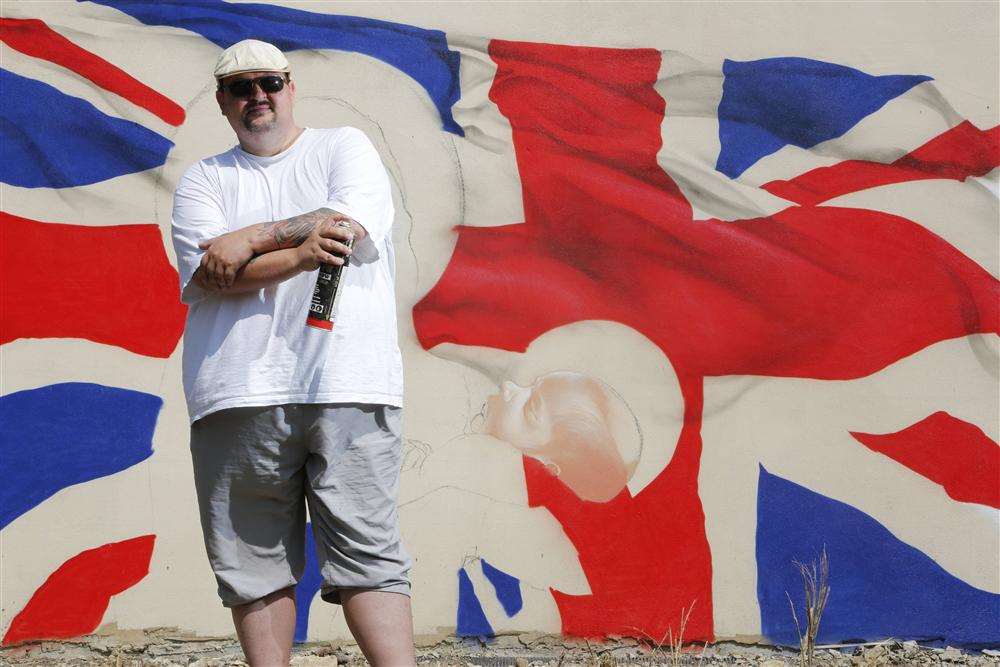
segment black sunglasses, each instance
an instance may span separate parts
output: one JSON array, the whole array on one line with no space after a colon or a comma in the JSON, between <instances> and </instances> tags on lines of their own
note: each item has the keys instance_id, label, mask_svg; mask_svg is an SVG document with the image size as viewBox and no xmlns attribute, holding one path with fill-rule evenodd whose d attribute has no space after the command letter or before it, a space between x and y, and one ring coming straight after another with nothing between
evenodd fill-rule
<instances>
[{"instance_id":1,"label":"black sunglasses","mask_svg":"<svg viewBox=\"0 0 1000 667\"><path fill-rule=\"evenodd\" d=\"M284 88L285 80L283 76L277 75L265 75L253 78L243 79L227 84L220 84L220 89L228 90L231 95L238 98L249 98L253 93L253 88L255 83L259 83L260 87L262 91L269 94L279 92Z\"/></svg>"}]
</instances>

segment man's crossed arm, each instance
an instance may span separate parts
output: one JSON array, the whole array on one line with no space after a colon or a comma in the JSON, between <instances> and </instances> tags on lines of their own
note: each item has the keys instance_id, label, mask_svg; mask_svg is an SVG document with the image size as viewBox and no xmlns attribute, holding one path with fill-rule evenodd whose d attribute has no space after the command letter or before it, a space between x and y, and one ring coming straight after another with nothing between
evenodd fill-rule
<instances>
[{"instance_id":1,"label":"man's crossed arm","mask_svg":"<svg viewBox=\"0 0 1000 667\"><path fill-rule=\"evenodd\" d=\"M213 292L242 293L256 290L285 280L301 272L315 270L321 263L343 265L351 251L346 242L352 237L359 242L367 233L361 225L347 216L328 208L321 208L282 220L251 225L204 242L198 246L206 251L192 279L199 286Z\"/></svg>"}]
</instances>

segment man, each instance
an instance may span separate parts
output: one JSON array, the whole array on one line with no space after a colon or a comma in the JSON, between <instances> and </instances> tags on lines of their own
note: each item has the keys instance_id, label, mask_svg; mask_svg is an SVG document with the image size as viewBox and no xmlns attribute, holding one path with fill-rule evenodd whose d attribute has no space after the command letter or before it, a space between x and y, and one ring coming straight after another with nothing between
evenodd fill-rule
<instances>
[{"instance_id":1,"label":"man","mask_svg":"<svg viewBox=\"0 0 1000 667\"><path fill-rule=\"evenodd\" d=\"M184 302L190 306L184 342L183 377L191 424L191 449L205 543L223 604L231 609L238 635L250 665L288 664L295 625L294 588L304 569L305 505L309 508L323 581L322 599L343 605L346 622L372 665L409 665L414 663L408 572L412 563L399 538L396 503L401 461L402 373L395 321L394 260L390 232L394 214L388 177L375 149L362 132L353 128L318 129L298 127L293 117L295 87L286 58L274 45L247 39L224 50L215 68L217 102L240 142L229 151L198 162L185 172L175 192L172 227ZM332 331L305 326L318 265L344 265L337 317Z\"/></svg>"}]
</instances>

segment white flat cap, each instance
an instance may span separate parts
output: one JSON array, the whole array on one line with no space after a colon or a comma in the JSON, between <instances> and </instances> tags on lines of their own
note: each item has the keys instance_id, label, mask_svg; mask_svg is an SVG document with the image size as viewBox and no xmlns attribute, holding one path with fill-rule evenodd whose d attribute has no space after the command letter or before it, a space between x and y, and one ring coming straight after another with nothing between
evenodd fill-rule
<instances>
[{"instance_id":1,"label":"white flat cap","mask_svg":"<svg viewBox=\"0 0 1000 667\"><path fill-rule=\"evenodd\" d=\"M236 43L224 50L218 59L214 72L215 79L219 80L227 76L243 72L254 71L267 71L286 72L290 71L288 62L284 54L272 44L258 40L248 39Z\"/></svg>"}]
</instances>

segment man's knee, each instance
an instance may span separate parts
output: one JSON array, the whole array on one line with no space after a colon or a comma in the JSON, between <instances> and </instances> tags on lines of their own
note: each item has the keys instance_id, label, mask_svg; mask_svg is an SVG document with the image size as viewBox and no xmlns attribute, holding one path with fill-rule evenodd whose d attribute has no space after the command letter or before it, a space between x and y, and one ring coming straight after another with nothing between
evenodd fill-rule
<instances>
[{"instance_id":1,"label":"man's knee","mask_svg":"<svg viewBox=\"0 0 1000 667\"><path fill-rule=\"evenodd\" d=\"M232 610L244 613L268 606L288 597L294 604L296 587L293 585L272 592L255 600L232 605Z\"/></svg>"}]
</instances>

